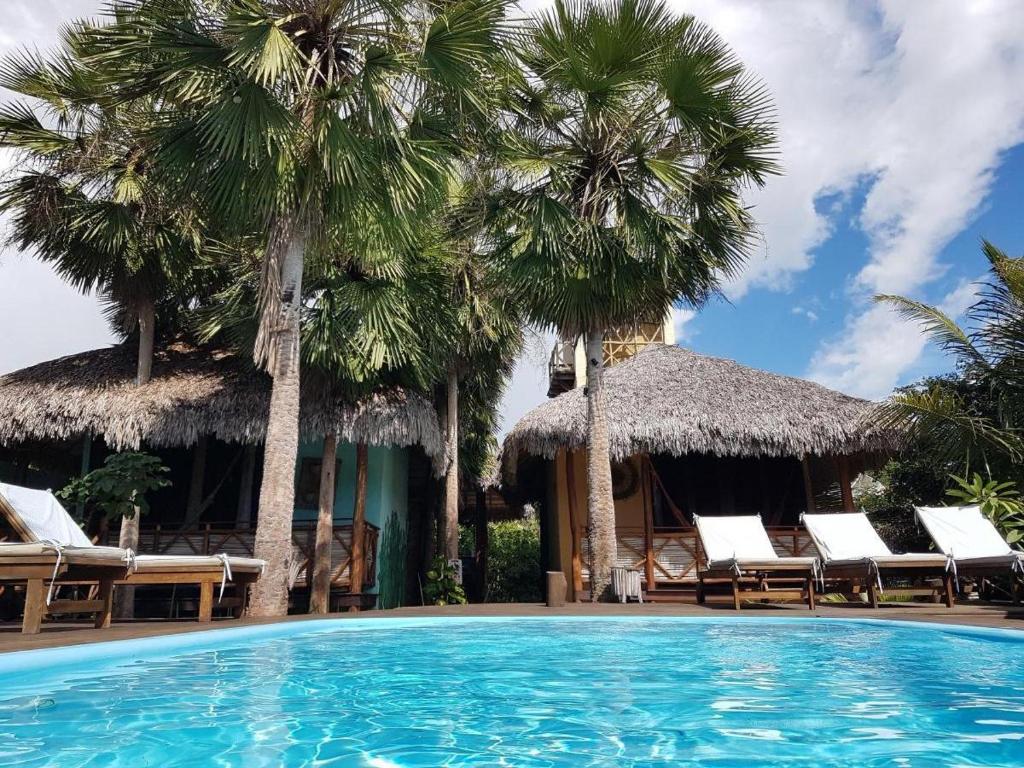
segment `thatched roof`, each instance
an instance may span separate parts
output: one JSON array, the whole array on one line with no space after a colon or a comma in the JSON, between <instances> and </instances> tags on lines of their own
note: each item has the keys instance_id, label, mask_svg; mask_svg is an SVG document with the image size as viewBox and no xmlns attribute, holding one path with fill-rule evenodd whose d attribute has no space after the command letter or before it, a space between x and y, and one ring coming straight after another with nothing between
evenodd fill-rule
<instances>
[{"instance_id":1,"label":"thatched roof","mask_svg":"<svg viewBox=\"0 0 1024 768\"><path fill-rule=\"evenodd\" d=\"M866 428L864 420L873 404L805 380L764 372L724 359L701 355L675 346L654 345L605 372L606 398L612 456L617 459L640 453L662 453L678 456L689 453L705 453L723 456L786 456L850 454L866 451L883 451L894 447L894 436ZM521 454L552 458L560 448L582 448L586 441L586 400L582 387L555 397L526 414L505 438L502 465L510 478Z\"/></svg>"},{"instance_id":2,"label":"thatched roof","mask_svg":"<svg viewBox=\"0 0 1024 768\"><path fill-rule=\"evenodd\" d=\"M257 443L264 439L271 379L233 355L177 343L155 353L151 382L135 387L136 353L128 344L90 351L35 365L0 377L0 446L32 439L67 439L90 433L101 437L114 449L185 446L194 444L200 435L209 435L228 442ZM441 455L443 446L436 414L430 403L421 396L398 389L369 397L355 405L314 394L303 387L300 427L303 437L314 438L333 430L341 441L400 446L420 445L432 458Z\"/></svg>"}]
</instances>

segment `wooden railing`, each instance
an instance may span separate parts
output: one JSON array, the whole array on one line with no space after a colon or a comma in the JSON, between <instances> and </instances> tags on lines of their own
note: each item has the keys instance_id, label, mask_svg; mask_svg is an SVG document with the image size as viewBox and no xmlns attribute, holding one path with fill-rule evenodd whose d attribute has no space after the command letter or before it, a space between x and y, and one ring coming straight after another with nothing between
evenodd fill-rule
<instances>
[{"instance_id":1,"label":"wooden railing","mask_svg":"<svg viewBox=\"0 0 1024 768\"><path fill-rule=\"evenodd\" d=\"M705 565L705 556L695 528L682 529L655 529L651 538L651 571L656 584L688 583L696 580L698 571ZM617 529L617 552L616 565L647 572L647 558L645 532L642 528L621 528ZM770 526L766 528L777 554L781 556L800 556L816 554L812 540L804 528L793 526ZM584 533L580 538L582 558L582 580L589 581L589 549L587 537Z\"/></svg>"},{"instance_id":2,"label":"wooden railing","mask_svg":"<svg viewBox=\"0 0 1024 768\"><path fill-rule=\"evenodd\" d=\"M248 557L253 556L255 529L248 527L232 527L221 524L201 524L190 528L147 526L140 529L138 552L149 554L203 555L220 553ZM306 586L315 546L315 522L296 522L292 528L293 555L290 577L294 586ZM350 583L352 525L347 523L333 527L331 558L331 582L333 587L348 587ZM364 588L375 586L376 561L379 532L377 527L366 523L364 543ZM113 529L108 536L108 543L116 546L119 532Z\"/></svg>"}]
</instances>

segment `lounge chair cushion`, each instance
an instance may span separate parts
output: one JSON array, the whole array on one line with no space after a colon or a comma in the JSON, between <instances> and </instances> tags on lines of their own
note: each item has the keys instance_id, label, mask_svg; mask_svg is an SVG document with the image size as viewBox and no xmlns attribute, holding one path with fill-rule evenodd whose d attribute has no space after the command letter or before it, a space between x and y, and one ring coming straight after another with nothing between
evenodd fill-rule
<instances>
[{"instance_id":1,"label":"lounge chair cushion","mask_svg":"<svg viewBox=\"0 0 1024 768\"><path fill-rule=\"evenodd\" d=\"M742 560L777 563L778 557L759 516L695 516L694 519L707 560L709 564L729 562Z\"/></svg>"},{"instance_id":2,"label":"lounge chair cushion","mask_svg":"<svg viewBox=\"0 0 1024 768\"><path fill-rule=\"evenodd\" d=\"M804 514L801 518L822 558L826 568L841 568L873 564L880 568L921 568L946 566L948 559L946 555L939 553L912 553L894 554L878 535L865 513Z\"/></svg>"},{"instance_id":3,"label":"lounge chair cushion","mask_svg":"<svg viewBox=\"0 0 1024 768\"><path fill-rule=\"evenodd\" d=\"M89 547L92 543L51 492L26 488L0 483L0 494L20 520L22 524L31 534L35 541L51 541L74 546Z\"/></svg>"},{"instance_id":4,"label":"lounge chair cushion","mask_svg":"<svg viewBox=\"0 0 1024 768\"><path fill-rule=\"evenodd\" d=\"M137 573L141 573L188 569L206 569L219 572L223 569L224 563L220 557L199 555L157 555L144 554L136 555L134 560ZM231 570L241 572L260 571L264 564L262 560L252 558L229 556L228 561Z\"/></svg>"},{"instance_id":5,"label":"lounge chair cushion","mask_svg":"<svg viewBox=\"0 0 1024 768\"><path fill-rule=\"evenodd\" d=\"M91 546L86 547L66 546L59 547L62 561L70 563L126 566L129 561L127 550L115 547L99 546ZM0 559L23 558L56 558L57 550L53 545L40 542L0 542Z\"/></svg>"},{"instance_id":6,"label":"lounge chair cushion","mask_svg":"<svg viewBox=\"0 0 1024 768\"><path fill-rule=\"evenodd\" d=\"M1015 555L1015 551L1009 546L992 523L982 513L977 505L961 507L916 507L917 516L942 552L953 557L958 563L964 560Z\"/></svg>"},{"instance_id":7,"label":"lounge chair cushion","mask_svg":"<svg viewBox=\"0 0 1024 768\"><path fill-rule=\"evenodd\" d=\"M867 558L879 558L892 556L892 552L879 536L864 513L834 513L830 514L803 514L802 521L826 564L836 561L855 561Z\"/></svg>"}]
</instances>

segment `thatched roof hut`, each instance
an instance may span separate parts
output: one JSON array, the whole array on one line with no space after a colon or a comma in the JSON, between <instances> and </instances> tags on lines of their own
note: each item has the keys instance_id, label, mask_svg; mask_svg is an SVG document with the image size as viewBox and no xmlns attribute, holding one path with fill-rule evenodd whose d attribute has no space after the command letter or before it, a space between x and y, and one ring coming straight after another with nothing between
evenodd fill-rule
<instances>
[{"instance_id":1,"label":"thatched roof hut","mask_svg":"<svg viewBox=\"0 0 1024 768\"><path fill-rule=\"evenodd\" d=\"M753 457L840 455L889 450L895 446L894 435L872 429L865 419L873 404L826 388L816 383L750 368L729 360L702 355L675 346L653 345L605 372L607 409L612 457L618 459L641 453L680 456L690 453ZM522 418L504 440L503 467L505 477L512 480L519 457L524 454L552 459L560 448L577 449L586 445L586 398L582 388L563 393L539 406Z\"/></svg>"},{"instance_id":2,"label":"thatched roof hut","mask_svg":"<svg viewBox=\"0 0 1024 768\"><path fill-rule=\"evenodd\" d=\"M128 344L90 351L35 365L0 377L0 445L9 445L30 439L67 439L90 433L102 437L112 449L189 446L205 434L227 442L258 443L264 439L271 384L270 378L231 354L175 343L155 353L152 380L141 387L135 387L136 353ZM428 456L437 457L444 451L435 410L424 397L397 388L353 404L325 398L304 385L299 429L304 437L316 437L333 431L342 442L403 446L420 445Z\"/></svg>"}]
</instances>

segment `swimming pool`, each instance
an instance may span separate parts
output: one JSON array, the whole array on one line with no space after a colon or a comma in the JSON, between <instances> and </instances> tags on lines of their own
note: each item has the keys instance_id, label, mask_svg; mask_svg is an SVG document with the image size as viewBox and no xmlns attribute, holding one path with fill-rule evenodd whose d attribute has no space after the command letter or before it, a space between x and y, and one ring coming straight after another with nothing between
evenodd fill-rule
<instances>
[{"instance_id":1,"label":"swimming pool","mask_svg":"<svg viewBox=\"0 0 1024 768\"><path fill-rule=\"evenodd\" d=\"M376 619L300 622L0 656L0 764L35 766L280 766L331 765L376 767L460 765L557 766L1024 766L1024 633L854 620L731 618Z\"/></svg>"}]
</instances>

